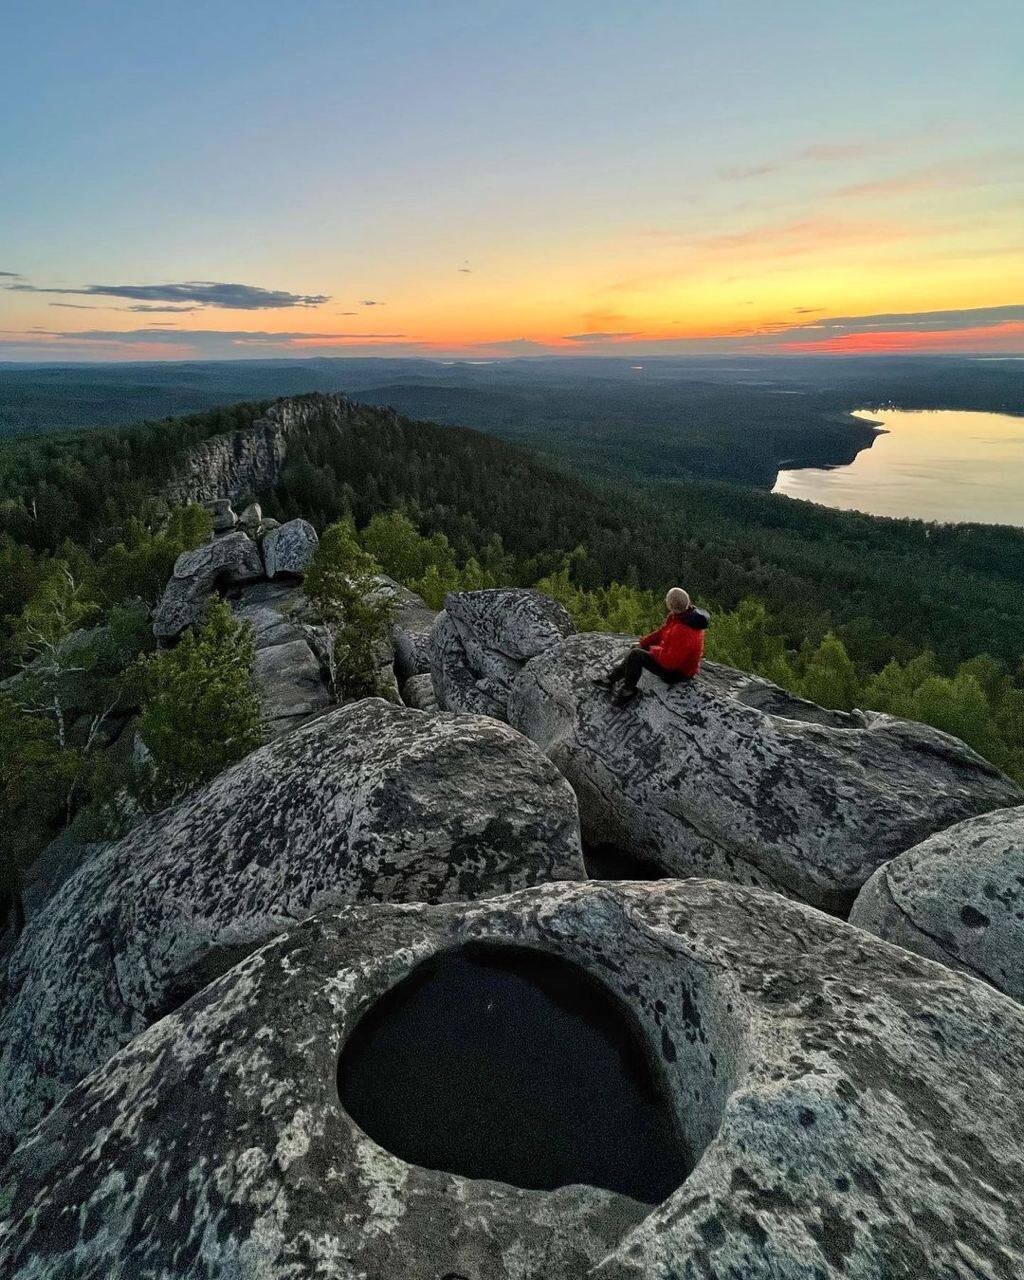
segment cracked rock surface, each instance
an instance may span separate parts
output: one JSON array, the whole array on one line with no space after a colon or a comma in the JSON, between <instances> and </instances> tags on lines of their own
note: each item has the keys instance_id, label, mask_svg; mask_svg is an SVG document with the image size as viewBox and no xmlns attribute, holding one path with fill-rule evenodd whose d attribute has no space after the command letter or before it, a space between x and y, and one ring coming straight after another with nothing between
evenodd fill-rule
<instances>
[{"instance_id":1,"label":"cracked rock surface","mask_svg":"<svg viewBox=\"0 0 1024 1280\"><path fill-rule=\"evenodd\" d=\"M305 620L310 611L301 587L272 583L258 583L245 589L232 605L236 618L250 627L255 649L253 679L259 691L264 732L268 739L276 738L322 713L334 702L334 691L326 665L319 655L316 629Z\"/></svg>"},{"instance_id":2,"label":"cracked rock surface","mask_svg":"<svg viewBox=\"0 0 1024 1280\"><path fill-rule=\"evenodd\" d=\"M0 1133L22 1132L71 1086L157 1019L267 939L327 904L350 901L429 901L477 898L555 879L585 879L575 798L569 786L534 745L501 723L468 715L432 715L372 698L328 713L248 756L205 786L90 858L30 920L8 964L7 1004L0 1018Z\"/></svg>"},{"instance_id":3,"label":"cracked rock surface","mask_svg":"<svg viewBox=\"0 0 1024 1280\"><path fill-rule=\"evenodd\" d=\"M318 546L318 537L312 525L304 519L292 519L269 530L262 539L260 546L267 577L271 579L282 575L299 576L304 574Z\"/></svg>"},{"instance_id":4,"label":"cracked rock surface","mask_svg":"<svg viewBox=\"0 0 1024 1280\"><path fill-rule=\"evenodd\" d=\"M851 912L851 922L909 950L976 975L1016 999L1024 1001L1024 806L1001 810L960 823L933 836L880 867L862 889Z\"/></svg>"},{"instance_id":5,"label":"cracked rock surface","mask_svg":"<svg viewBox=\"0 0 1024 1280\"><path fill-rule=\"evenodd\" d=\"M434 622L430 638L431 672L439 705L450 710L473 711L507 720L507 703L510 686L526 662L554 646L576 630L566 609L536 589L503 588L451 593L445 598L445 607Z\"/></svg>"},{"instance_id":6,"label":"cracked rock surface","mask_svg":"<svg viewBox=\"0 0 1024 1280\"><path fill-rule=\"evenodd\" d=\"M832 712L795 697L767 681L709 662L695 681L669 686L647 673L640 684L644 695L621 708L592 680L609 669L631 642L625 637L589 634L571 637L526 664L509 693L507 720L539 745L575 787L586 841L613 844L633 857L658 864L674 876L709 876L776 889L829 911L843 913L877 867L937 831L975 814L1024 801L1018 786L958 740L928 727L877 713Z\"/></svg>"},{"instance_id":7,"label":"cracked rock surface","mask_svg":"<svg viewBox=\"0 0 1024 1280\"><path fill-rule=\"evenodd\" d=\"M218 585L251 582L263 577L264 571L258 548L251 538L242 531L229 532L178 557L173 572L153 616L153 633L159 639L172 639L201 620L210 596Z\"/></svg>"},{"instance_id":8,"label":"cracked rock surface","mask_svg":"<svg viewBox=\"0 0 1024 1280\"><path fill-rule=\"evenodd\" d=\"M877 1280L881 1277L1017 1280L1024 1267L1024 1224L1018 1203L1024 1165L1024 1010L983 983L905 952L802 905L714 880L658 883L549 885L470 904L333 907L272 941L133 1041L75 1088L16 1149L4 1171L6 1218L0 1229L0 1272L14 1280L146 1275L154 1280L306 1280L329 1275L387 1280L557 1280ZM341 1046L367 1009L425 960L469 942L538 948L575 964L601 981L634 1022L697 1163L689 1177L658 1206L581 1185L540 1192L406 1164L374 1143L342 1110L334 1083Z\"/></svg>"}]
</instances>

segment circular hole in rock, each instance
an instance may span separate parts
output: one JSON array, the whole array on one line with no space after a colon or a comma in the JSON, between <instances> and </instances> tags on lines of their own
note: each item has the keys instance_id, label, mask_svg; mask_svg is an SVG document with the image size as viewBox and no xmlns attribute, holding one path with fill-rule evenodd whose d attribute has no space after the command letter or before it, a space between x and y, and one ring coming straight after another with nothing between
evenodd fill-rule
<instances>
[{"instance_id":1,"label":"circular hole in rock","mask_svg":"<svg viewBox=\"0 0 1024 1280\"><path fill-rule=\"evenodd\" d=\"M667 1091L661 1086L630 1012L601 984L576 965L544 953L516 948L475 945L427 961L388 993L359 1022L343 1048L338 1069L338 1094L348 1114L379 1145L406 1162L475 1179L492 1179L525 1188L549 1190L576 1182L601 1187L653 1204L662 1201L680 1185L692 1168Z\"/></svg>"}]
</instances>

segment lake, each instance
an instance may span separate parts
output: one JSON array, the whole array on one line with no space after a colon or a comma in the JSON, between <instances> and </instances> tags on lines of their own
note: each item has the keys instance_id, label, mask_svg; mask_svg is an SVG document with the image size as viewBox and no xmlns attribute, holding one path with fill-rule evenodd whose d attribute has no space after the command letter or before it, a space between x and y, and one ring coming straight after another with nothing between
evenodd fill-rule
<instances>
[{"instance_id":1,"label":"lake","mask_svg":"<svg viewBox=\"0 0 1024 1280\"><path fill-rule=\"evenodd\" d=\"M1001 414L952 410L907 411L882 409L857 410L855 415L880 424L885 431L850 464L828 469L811 468L781 471L773 491L837 508L885 516L908 517L947 522L980 522L1024 526L1024 418Z\"/></svg>"}]
</instances>

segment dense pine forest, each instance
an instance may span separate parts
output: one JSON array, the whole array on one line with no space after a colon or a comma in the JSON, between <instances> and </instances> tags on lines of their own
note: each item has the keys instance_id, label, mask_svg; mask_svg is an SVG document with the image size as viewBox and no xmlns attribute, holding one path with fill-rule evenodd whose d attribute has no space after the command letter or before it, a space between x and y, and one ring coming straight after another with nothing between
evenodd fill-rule
<instances>
[{"instance_id":1,"label":"dense pine forest","mask_svg":"<svg viewBox=\"0 0 1024 1280\"><path fill-rule=\"evenodd\" d=\"M257 495L269 517L304 516L321 530L341 522L351 533L339 539L440 606L446 590L512 583L537 585L564 602L582 627L635 633L657 621L665 586L680 583L713 611L709 655L762 674L826 706L873 708L919 719L959 735L1000 766L1024 777L1024 695L1019 638L1024 631L1024 531L990 526L939 526L838 512L744 488L687 481L627 487L562 471L487 435L362 407L341 427L325 418L289 435L286 467L275 491ZM163 741L195 735L196 753L214 752L215 724L165 723L184 706L218 710L210 719L226 723L233 708L191 694L208 678L223 701L239 676L237 649L226 681L226 649L238 640L223 617L173 664L154 653L148 617L179 553L209 536L209 516L197 507L171 509L159 495L188 445L251 424L267 407L259 402L138 426L28 438L0 446L0 656L6 681L0 693L0 782L16 866L28 864L47 840L70 824L82 839L110 834L129 765L105 749L131 712L162 726ZM75 691L54 693L57 670ZM250 741L252 707L240 712ZM131 803L144 806L151 798L137 790Z\"/></svg>"}]
</instances>

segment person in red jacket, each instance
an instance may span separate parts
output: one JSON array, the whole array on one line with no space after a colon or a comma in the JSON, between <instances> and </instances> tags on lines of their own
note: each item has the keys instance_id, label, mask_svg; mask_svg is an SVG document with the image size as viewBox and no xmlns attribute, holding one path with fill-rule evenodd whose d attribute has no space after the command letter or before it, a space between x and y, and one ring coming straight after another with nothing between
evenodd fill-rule
<instances>
[{"instance_id":1,"label":"person in red jacket","mask_svg":"<svg viewBox=\"0 0 1024 1280\"><path fill-rule=\"evenodd\" d=\"M689 594L680 587L672 587L665 598L668 615L660 628L641 638L638 643L599 683L610 688L621 680L623 686L616 701L625 702L637 695L639 678L644 670L652 671L669 684L691 679L698 674L703 651L704 633L709 624L709 614L691 605Z\"/></svg>"}]
</instances>

